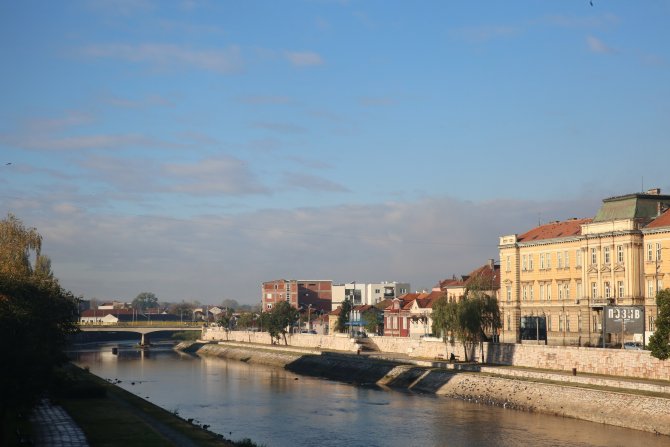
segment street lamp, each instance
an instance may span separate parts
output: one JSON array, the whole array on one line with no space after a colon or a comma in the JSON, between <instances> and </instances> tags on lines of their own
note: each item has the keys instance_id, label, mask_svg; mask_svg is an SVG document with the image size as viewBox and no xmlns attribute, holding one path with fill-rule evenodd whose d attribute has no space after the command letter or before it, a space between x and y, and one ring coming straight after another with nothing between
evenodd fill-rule
<instances>
[{"instance_id":1,"label":"street lamp","mask_svg":"<svg viewBox=\"0 0 670 447\"><path fill-rule=\"evenodd\" d=\"M312 304L308 304L308 323L307 327L308 333L311 329L311 310Z\"/></svg>"}]
</instances>

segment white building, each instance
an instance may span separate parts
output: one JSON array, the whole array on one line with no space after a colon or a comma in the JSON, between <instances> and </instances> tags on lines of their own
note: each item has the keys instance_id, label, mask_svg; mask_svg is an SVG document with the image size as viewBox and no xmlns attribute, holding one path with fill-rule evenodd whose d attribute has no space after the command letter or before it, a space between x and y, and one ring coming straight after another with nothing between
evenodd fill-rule
<instances>
[{"instance_id":1,"label":"white building","mask_svg":"<svg viewBox=\"0 0 670 447\"><path fill-rule=\"evenodd\" d=\"M337 309L347 297L353 299L354 305L374 305L386 299L392 299L403 295L410 292L410 283L401 283L393 281L394 282L364 283L352 282L344 284L334 284L332 287L332 310Z\"/></svg>"}]
</instances>

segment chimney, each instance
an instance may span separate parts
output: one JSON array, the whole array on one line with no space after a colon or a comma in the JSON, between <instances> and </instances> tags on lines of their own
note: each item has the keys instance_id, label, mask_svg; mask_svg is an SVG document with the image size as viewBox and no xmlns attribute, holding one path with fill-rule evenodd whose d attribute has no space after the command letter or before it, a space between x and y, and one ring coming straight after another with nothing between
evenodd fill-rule
<instances>
[{"instance_id":1,"label":"chimney","mask_svg":"<svg viewBox=\"0 0 670 447\"><path fill-rule=\"evenodd\" d=\"M659 188L652 188L648 190L646 194L651 195L660 195L661 193L661 189Z\"/></svg>"},{"instance_id":2,"label":"chimney","mask_svg":"<svg viewBox=\"0 0 670 447\"><path fill-rule=\"evenodd\" d=\"M494 270L494 264L495 266L494 261L495 263L494 259L489 259L488 264L491 270Z\"/></svg>"}]
</instances>

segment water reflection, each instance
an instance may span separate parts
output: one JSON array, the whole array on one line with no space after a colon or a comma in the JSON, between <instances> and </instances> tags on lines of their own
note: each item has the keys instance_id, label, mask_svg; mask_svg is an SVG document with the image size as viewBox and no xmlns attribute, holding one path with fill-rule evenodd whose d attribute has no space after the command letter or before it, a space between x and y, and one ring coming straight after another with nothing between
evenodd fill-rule
<instances>
[{"instance_id":1,"label":"water reflection","mask_svg":"<svg viewBox=\"0 0 670 447\"><path fill-rule=\"evenodd\" d=\"M369 388L360 388L336 382L301 376L281 369L213 358L203 358L177 353L168 348L143 351L121 344L117 356L111 353L112 345L78 351L73 354L79 364L89 366L91 371L104 378L121 380L121 386L171 411L178 411L180 415L210 425L209 429L234 439L249 438L272 447L277 446L460 446L486 445L507 446L620 446L643 445L653 447L669 444L670 439L640 432L573 420L476 405L445 398Z\"/></svg>"}]
</instances>

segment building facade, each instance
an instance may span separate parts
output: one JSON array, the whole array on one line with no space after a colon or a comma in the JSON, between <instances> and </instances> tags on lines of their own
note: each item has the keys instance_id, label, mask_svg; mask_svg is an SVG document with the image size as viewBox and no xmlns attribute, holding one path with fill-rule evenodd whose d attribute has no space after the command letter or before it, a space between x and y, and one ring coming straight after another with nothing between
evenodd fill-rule
<instances>
[{"instance_id":1,"label":"building facade","mask_svg":"<svg viewBox=\"0 0 670 447\"><path fill-rule=\"evenodd\" d=\"M332 296L332 280L290 280L281 279L261 283L262 303L262 307L263 311L270 311L278 302L285 301L295 308L311 308L311 311L327 312L331 310Z\"/></svg>"},{"instance_id":2,"label":"building facade","mask_svg":"<svg viewBox=\"0 0 670 447\"><path fill-rule=\"evenodd\" d=\"M670 196L660 194L660 190L654 189L644 193L639 193L605 199L595 218L574 219L542 225L520 235L500 236L501 284L500 306L503 326L500 336L502 342L539 342L541 330L546 330L546 344L598 346L609 343L620 343L637 337L646 340L649 330L649 319L644 333L636 334L609 333L603 326L604 312L608 306L642 306L647 317L655 315L655 280L663 267L660 257L666 240L668 223L661 219L670 205Z\"/></svg>"},{"instance_id":3,"label":"building facade","mask_svg":"<svg viewBox=\"0 0 670 447\"><path fill-rule=\"evenodd\" d=\"M347 297L352 300L354 305L375 305L387 299L392 299L410 292L410 283L403 283L392 281L394 282L368 283L361 283L355 282L333 285L332 294L332 308L333 310L340 306Z\"/></svg>"}]
</instances>

